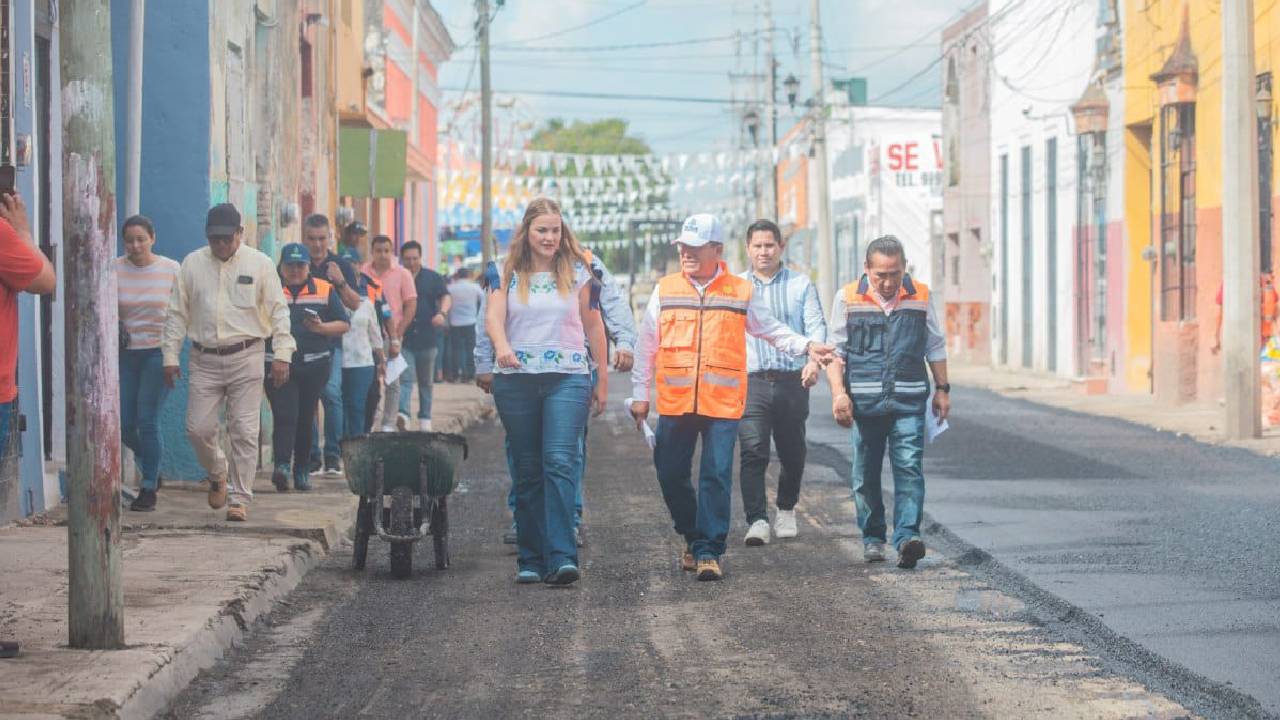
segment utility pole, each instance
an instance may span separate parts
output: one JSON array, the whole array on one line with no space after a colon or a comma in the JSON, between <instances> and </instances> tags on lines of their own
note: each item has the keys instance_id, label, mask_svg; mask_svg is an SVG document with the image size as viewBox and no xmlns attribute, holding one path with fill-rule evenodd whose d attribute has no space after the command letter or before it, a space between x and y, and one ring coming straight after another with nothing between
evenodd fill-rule
<instances>
[{"instance_id":1,"label":"utility pole","mask_svg":"<svg viewBox=\"0 0 1280 720\"><path fill-rule=\"evenodd\" d=\"M129 65L128 70L126 148L125 189L125 200L124 209L127 217L140 213L140 167L141 145L144 23L146 0L131 0L130 14Z\"/></svg>"},{"instance_id":2,"label":"utility pole","mask_svg":"<svg viewBox=\"0 0 1280 720\"><path fill-rule=\"evenodd\" d=\"M488 0L477 0L477 4L481 83L481 105L482 125L481 129L482 199L482 213L481 236L482 262L486 266L495 253L496 248L491 247L493 227L492 216L492 95L490 79L490 57L489 34L491 19Z\"/></svg>"},{"instance_id":3,"label":"utility pole","mask_svg":"<svg viewBox=\"0 0 1280 720\"><path fill-rule=\"evenodd\" d=\"M1223 188L1223 315L1222 331L1226 409L1225 432L1227 439L1246 439L1260 436L1259 360L1258 331L1260 324L1259 293L1260 263L1256 116L1254 105L1254 17L1252 0L1228 0L1222 3L1223 43L1223 133L1222 156L1224 163Z\"/></svg>"},{"instance_id":4,"label":"utility pole","mask_svg":"<svg viewBox=\"0 0 1280 720\"><path fill-rule=\"evenodd\" d=\"M825 131L826 110L821 51L820 0L811 0L811 23L810 32L811 70L814 92L812 115L814 142L814 156L817 191L817 230L815 239L818 250L818 295L828 303L834 297L835 287L834 249L831 228L831 216L829 194L829 174L828 170Z\"/></svg>"},{"instance_id":5,"label":"utility pole","mask_svg":"<svg viewBox=\"0 0 1280 720\"><path fill-rule=\"evenodd\" d=\"M124 645L120 534L120 439L116 283L113 267L115 252L115 142L113 120L110 8L108 2L76 2L63 5L60 29L63 131L63 214L66 267L77 269L64 277L67 396L66 446L69 489L69 646L84 649L114 649Z\"/></svg>"},{"instance_id":6,"label":"utility pole","mask_svg":"<svg viewBox=\"0 0 1280 720\"><path fill-rule=\"evenodd\" d=\"M764 185L764 212L761 217L776 219L778 215L777 200L777 173L775 159L777 148L777 109L776 100L777 78L777 63L774 47L774 38L775 28L771 0L763 0L762 10L765 17L766 60L765 125L764 137L769 139L766 164L769 174L767 181Z\"/></svg>"}]
</instances>

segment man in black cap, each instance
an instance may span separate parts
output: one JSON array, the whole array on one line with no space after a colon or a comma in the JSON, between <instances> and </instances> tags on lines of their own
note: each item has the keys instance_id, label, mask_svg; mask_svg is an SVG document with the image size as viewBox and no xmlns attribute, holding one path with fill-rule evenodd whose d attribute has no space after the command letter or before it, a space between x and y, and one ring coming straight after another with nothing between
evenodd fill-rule
<instances>
[{"instance_id":1,"label":"man in black cap","mask_svg":"<svg viewBox=\"0 0 1280 720\"><path fill-rule=\"evenodd\" d=\"M172 388L180 376L180 356L185 338L190 338L187 434L199 460L209 475L209 505L216 510L230 502L226 516L228 521L245 521L258 459L259 414L263 395L264 340L270 337L275 355L270 367L271 381L278 387L287 381L296 344L290 330L290 315L277 271L270 257L244 244L240 214L231 203L223 203L209 210L206 225L207 247L191 253L183 260L170 300L162 344L165 381ZM232 458L229 463L219 441L219 417L224 408Z\"/></svg>"}]
</instances>

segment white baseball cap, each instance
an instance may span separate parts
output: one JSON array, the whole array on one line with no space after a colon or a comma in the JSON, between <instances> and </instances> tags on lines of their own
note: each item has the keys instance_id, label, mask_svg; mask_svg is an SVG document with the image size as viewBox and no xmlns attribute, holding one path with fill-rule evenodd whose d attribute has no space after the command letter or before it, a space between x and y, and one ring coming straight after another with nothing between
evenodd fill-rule
<instances>
[{"instance_id":1,"label":"white baseball cap","mask_svg":"<svg viewBox=\"0 0 1280 720\"><path fill-rule=\"evenodd\" d=\"M715 215L704 213L690 216L684 221L680 235L672 243L681 243L693 247L700 247L710 243L718 243L723 244L723 230L720 222Z\"/></svg>"}]
</instances>

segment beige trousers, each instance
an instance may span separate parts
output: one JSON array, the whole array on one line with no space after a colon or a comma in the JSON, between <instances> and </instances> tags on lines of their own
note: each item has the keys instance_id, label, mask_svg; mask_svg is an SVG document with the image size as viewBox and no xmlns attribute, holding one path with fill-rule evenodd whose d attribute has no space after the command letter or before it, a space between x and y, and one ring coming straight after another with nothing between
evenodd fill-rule
<instances>
[{"instance_id":1,"label":"beige trousers","mask_svg":"<svg viewBox=\"0 0 1280 720\"><path fill-rule=\"evenodd\" d=\"M383 385L383 401L380 422L371 430L375 432L387 427L395 428L397 416L399 411L399 397L401 390L401 382L402 374L395 382L389 385ZM390 358L390 340L384 340L384 357ZM405 370L405 373L412 372L412 368Z\"/></svg>"},{"instance_id":2,"label":"beige trousers","mask_svg":"<svg viewBox=\"0 0 1280 720\"><path fill-rule=\"evenodd\" d=\"M228 495L230 504L246 505L252 497L252 488L258 465L260 412L264 390L264 344L260 343L234 354L221 356L203 353L192 349L189 358L189 387L186 432L198 459L211 478L229 481ZM228 439L232 455L229 465L220 440L219 425L224 406Z\"/></svg>"}]
</instances>

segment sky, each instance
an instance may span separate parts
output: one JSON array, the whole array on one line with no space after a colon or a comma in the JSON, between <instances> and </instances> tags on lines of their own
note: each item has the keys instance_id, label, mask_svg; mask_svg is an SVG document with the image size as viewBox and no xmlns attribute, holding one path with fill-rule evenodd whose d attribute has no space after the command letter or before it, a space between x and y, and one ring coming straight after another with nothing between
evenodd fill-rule
<instances>
[{"instance_id":1,"label":"sky","mask_svg":"<svg viewBox=\"0 0 1280 720\"><path fill-rule=\"evenodd\" d=\"M764 54L762 0L507 0L493 19L491 77L495 94L496 142L500 147L518 143L522 134L554 117L568 121L620 117L658 153L695 152L735 147L742 120L725 102L681 102L671 97L722 101L751 93L751 79L731 80L730 73L762 73L765 65L753 55L757 38ZM821 0L825 79L859 76L868 78L871 104L938 107L941 69L936 65L941 29L959 16L975 0ZM810 94L809 0L772 0L778 73L779 137L796 121L788 107L780 80L793 73L802 83L801 98ZM480 84L473 33L474 0L434 0L458 48L438 74L446 104L460 100L464 88L474 95ZM478 113L474 103L459 110L443 109L440 122L442 130L451 122L459 139L477 138ZM548 96L546 92L662 96L661 101ZM737 32L750 33L742 42L730 38Z\"/></svg>"}]
</instances>

